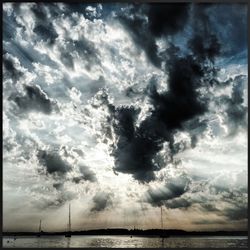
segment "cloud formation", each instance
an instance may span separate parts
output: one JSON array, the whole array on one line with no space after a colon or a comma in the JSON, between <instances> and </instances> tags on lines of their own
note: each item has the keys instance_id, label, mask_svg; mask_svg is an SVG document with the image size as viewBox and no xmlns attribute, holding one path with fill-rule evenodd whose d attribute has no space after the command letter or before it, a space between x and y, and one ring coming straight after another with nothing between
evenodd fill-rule
<instances>
[{"instance_id":1,"label":"cloud formation","mask_svg":"<svg viewBox=\"0 0 250 250\"><path fill-rule=\"evenodd\" d=\"M13 100L21 110L26 111L30 111L34 110L42 112L46 114L50 114L53 110L53 109L58 110L56 109L57 107L56 102L50 99L45 92L41 90L40 86L36 85L31 86L28 85L24 86L25 94L24 96L17 95L15 96L13 95L9 98Z\"/></svg>"},{"instance_id":2,"label":"cloud formation","mask_svg":"<svg viewBox=\"0 0 250 250\"><path fill-rule=\"evenodd\" d=\"M4 199L4 228L8 230L21 229L34 230L34 220L42 215L50 230L65 230L65 217L70 201L74 216L79 219L73 223L75 229L102 227L159 227L159 205L163 208L168 221L168 226L173 228L180 227L187 230L228 229L243 229L247 228L247 161L247 72L246 19L247 9L245 4L171 4L163 3L141 4L122 4L4 3L3 8L3 123L4 175L3 179ZM175 212L184 223L177 225Z\"/></svg>"},{"instance_id":3,"label":"cloud formation","mask_svg":"<svg viewBox=\"0 0 250 250\"><path fill-rule=\"evenodd\" d=\"M248 126L247 125L247 108L244 104L244 100L243 96L244 90L244 81L246 81L246 77L241 75L239 75L234 78L232 88L232 93L231 98L225 96L221 98L221 103L226 105L227 123L230 124L229 127L230 131L231 134L235 134L240 128Z\"/></svg>"},{"instance_id":4,"label":"cloud formation","mask_svg":"<svg viewBox=\"0 0 250 250\"><path fill-rule=\"evenodd\" d=\"M112 206L112 198L111 200L112 195L109 193L103 192L99 192L93 197L93 201L94 205L91 209L91 212L99 212L104 210Z\"/></svg>"},{"instance_id":5,"label":"cloud formation","mask_svg":"<svg viewBox=\"0 0 250 250\"><path fill-rule=\"evenodd\" d=\"M174 134L178 131L185 131L184 123L203 115L208 109L208 96L200 95L199 88L209 88L203 84L208 83L216 78L216 71L213 70L213 64L215 57L220 55L220 46L216 36L208 30L209 20L205 12L204 8L199 6L194 6L194 17L199 18L200 21L198 25L194 24L193 36L189 39L188 43L191 53L185 56L178 55L179 48L171 44L165 53L169 53L166 61L166 74L168 74L168 90L161 93L158 92L155 80L153 78L149 84L148 89L148 95L152 108L147 117L142 121L138 127L135 127L136 116L137 112L134 107L127 107L117 108L114 114L115 124L118 123L114 130L118 137L118 143L114 147L114 155L116 162L115 170L133 174L134 178L143 182L148 182L155 179L154 171L159 171L161 167L154 163L154 159L163 146L163 142L168 142L170 150L170 159L178 152L177 148L174 144ZM172 9L177 12L177 16L171 18L182 19L188 8L182 5L182 8ZM154 8L154 12L160 11L160 6ZM193 137L192 146L194 147L195 141L197 137ZM162 28L159 28L161 32L166 31ZM179 23L175 19L174 23Z\"/></svg>"},{"instance_id":6,"label":"cloud formation","mask_svg":"<svg viewBox=\"0 0 250 250\"><path fill-rule=\"evenodd\" d=\"M15 58L11 57L8 53L5 53L3 56L3 68L5 73L4 76L7 79L14 79L12 80L17 81L21 76L22 78L23 73L22 71L18 69L17 62L13 59Z\"/></svg>"},{"instance_id":7,"label":"cloud formation","mask_svg":"<svg viewBox=\"0 0 250 250\"><path fill-rule=\"evenodd\" d=\"M51 174L56 173L61 174L65 174L71 170L71 166L66 162L62 160L61 156L54 152L48 152L41 150L38 153L38 159L41 164L46 168L47 173Z\"/></svg>"},{"instance_id":8,"label":"cloud formation","mask_svg":"<svg viewBox=\"0 0 250 250\"><path fill-rule=\"evenodd\" d=\"M163 205L165 201L171 200L178 197L182 196L188 189L188 184L189 186L190 181L187 177L183 176L179 176L168 181L167 182L164 186L159 189L149 189L146 194L146 201L150 203L155 206L159 206ZM190 204L189 203L183 199L176 199L173 201L168 205L167 206L171 208L171 205L173 208L178 207L185 207Z\"/></svg>"},{"instance_id":9,"label":"cloud formation","mask_svg":"<svg viewBox=\"0 0 250 250\"><path fill-rule=\"evenodd\" d=\"M97 180L95 173L95 172L92 171L89 167L82 165L80 167L79 165L79 170L80 168L81 175L73 178L73 181L78 184L81 180L85 181L96 182Z\"/></svg>"}]
</instances>

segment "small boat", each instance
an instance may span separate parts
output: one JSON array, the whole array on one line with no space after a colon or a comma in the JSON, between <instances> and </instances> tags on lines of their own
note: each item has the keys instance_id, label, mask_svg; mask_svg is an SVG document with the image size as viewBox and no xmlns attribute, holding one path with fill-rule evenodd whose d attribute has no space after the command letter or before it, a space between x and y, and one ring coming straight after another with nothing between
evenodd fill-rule
<instances>
[{"instance_id":1,"label":"small boat","mask_svg":"<svg viewBox=\"0 0 250 250\"><path fill-rule=\"evenodd\" d=\"M71 233L70 232L66 232L68 233L65 233L65 237L71 237Z\"/></svg>"},{"instance_id":2,"label":"small boat","mask_svg":"<svg viewBox=\"0 0 250 250\"><path fill-rule=\"evenodd\" d=\"M169 238L171 236L162 234L161 233L160 238Z\"/></svg>"}]
</instances>

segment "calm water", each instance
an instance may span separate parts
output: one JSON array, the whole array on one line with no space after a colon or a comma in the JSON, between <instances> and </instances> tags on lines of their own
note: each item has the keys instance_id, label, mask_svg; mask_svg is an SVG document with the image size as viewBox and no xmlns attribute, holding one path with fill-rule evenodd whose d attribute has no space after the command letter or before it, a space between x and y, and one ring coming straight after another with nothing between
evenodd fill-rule
<instances>
[{"instance_id":1,"label":"calm water","mask_svg":"<svg viewBox=\"0 0 250 250\"><path fill-rule=\"evenodd\" d=\"M163 248L179 248L183 247L194 248L201 248L205 247L218 248L247 248L248 244L248 237L237 237L233 236L219 237L172 237L165 239L158 238L154 237L135 237L131 238L128 236L73 236L70 238L66 238L63 236L42 236L41 238L35 237L24 237L18 237L15 241L13 237L3 237L3 247L9 247L11 248L16 247L27 248L31 247L40 248L45 247L56 248L79 247L91 247L96 248L100 247L117 248L115 247L124 248L132 248L136 247L141 248Z\"/></svg>"}]
</instances>

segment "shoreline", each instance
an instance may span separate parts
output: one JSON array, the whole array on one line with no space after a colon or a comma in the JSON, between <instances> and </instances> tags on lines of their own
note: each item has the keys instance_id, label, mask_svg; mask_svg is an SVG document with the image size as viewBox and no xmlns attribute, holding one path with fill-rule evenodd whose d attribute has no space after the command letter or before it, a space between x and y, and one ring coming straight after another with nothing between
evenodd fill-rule
<instances>
[{"instance_id":1,"label":"shoreline","mask_svg":"<svg viewBox=\"0 0 250 250\"><path fill-rule=\"evenodd\" d=\"M180 230L160 230L158 229L140 230L114 229L102 229L98 230L79 231L65 232L40 232L42 233L34 232L2 232L2 236L11 236L15 237L20 236L62 236L68 234L72 236L76 235L89 236L127 236L132 237L130 236L149 237L161 237L163 238L179 236L183 237L194 236L206 237L213 236L248 236L248 231L214 231L204 232L206 231L196 232L197 231L188 232Z\"/></svg>"}]
</instances>

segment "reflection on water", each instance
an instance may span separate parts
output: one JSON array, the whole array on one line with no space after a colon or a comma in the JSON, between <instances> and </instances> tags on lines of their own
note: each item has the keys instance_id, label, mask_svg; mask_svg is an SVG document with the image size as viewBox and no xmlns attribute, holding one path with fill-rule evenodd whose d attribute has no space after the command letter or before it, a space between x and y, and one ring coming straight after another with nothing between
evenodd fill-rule
<instances>
[{"instance_id":1,"label":"reflection on water","mask_svg":"<svg viewBox=\"0 0 250 250\"><path fill-rule=\"evenodd\" d=\"M70 248L70 246L71 238L68 237L66 238L67 246L65 247Z\"/></svg>"},{"instance_id":2,"label":"reflection on water","mask_svg":"<svg viewBox=\"0 0 250 250\"><path fill-rule=\"evenodd\" d=\"M13 237L3 237L3 247L11 247L9 248L21 247L30 248L28 247L43 248L45 247L56 248L85 247L94 248L102 247L115 248L181 248L185 247L190 248L201 248L205 247L218 248L247 248L248 244L248 237L238 237L234 236L230 237L229 236L223 237L222 236L216 237L173 237L162 239L164 238L152 237L140 237L120 236L73 236L70 238L66 238L63 236L52 236L32 237L17 237L15 241Z\"/></svg>"}]
</instances>

